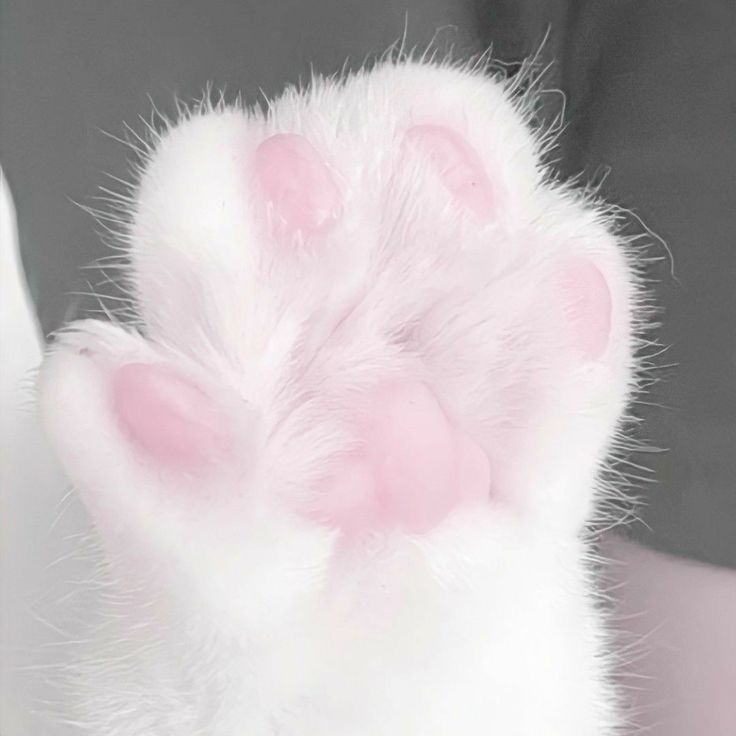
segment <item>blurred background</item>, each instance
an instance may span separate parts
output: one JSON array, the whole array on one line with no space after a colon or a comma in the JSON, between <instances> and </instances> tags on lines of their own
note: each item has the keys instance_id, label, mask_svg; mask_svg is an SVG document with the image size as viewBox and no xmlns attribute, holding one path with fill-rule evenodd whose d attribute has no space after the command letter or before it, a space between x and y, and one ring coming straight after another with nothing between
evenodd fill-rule
<instances>
[{"instance_id":1,"label":"blurred background","mask_svg":"<svg viewBox=\"0 0 736 736\"><path fill-rule=\"evenodd\" d=\"M680 1L634 0L205 0L0 0L0 159L14 202L23 264L42 329L47 334L91 307L79 294L90 290L90 273L80 269L108 253L93 218L74 202L93 207L99 186L111 186L103 172L128 180L131 151L113 139L127 136L124 123L141 132L155 107L173 115L175 98L198 99L208 84L253 102L309 75L312 68L325 74L359 66L404 36L406 47L453 49L456 58L467 58L493 47L493 55L513 69L532 53L547 70L540 119L563 113L566 126L554 155L560 173L597 182L606 198L633 210L631 232L645 232L637 217L654 233L646 249L653 289L662 308L658 381L636 411L642 420L639 434L643 451L628 471L643 502L636 521L607 540L607 552L619 562L610 566L620 619L635 641L648 637L642 654L628 668L636 724L660 736L732 736L736 731L736 632L736 220L736 4L731 0ZM50 499L36 496L34 510L47 509ZM32 583L17 576L18 583L31 591ZM3 358L14 347L1 344ZM9 729L3 736L27 736Z\"/></svg>"}]
</instances>

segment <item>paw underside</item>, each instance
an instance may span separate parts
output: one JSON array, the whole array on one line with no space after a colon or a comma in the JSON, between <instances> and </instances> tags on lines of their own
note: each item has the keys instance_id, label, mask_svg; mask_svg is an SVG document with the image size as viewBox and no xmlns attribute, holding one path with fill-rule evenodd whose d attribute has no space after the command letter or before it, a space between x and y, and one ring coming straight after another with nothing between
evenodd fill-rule
<instances>
[{"instance_id":1,"label":"paw underside","mask_svg":"<svg viewBox=\"0 0 736 736\"><path fill-rule=\"evenodd\" d=\"M306 104L302 115L257 121L232 111L213 111L170 131L150 158L155 186L144 177L131 240L132 280L146 328L146 338L113 325L82 323L62 335L47 367L42 396L50 430L71 475L91 498L115 478L100 479L87 466L99 466L98 449L130 478L147 478L146 484L227 485L227 493L268 504L351 537L387 529L422 534L439 526L453 511L524 495L527 487L565 474L566 438L594 434L599 386L589 378L601 366L611 373L619 370L614 321L617 283L607 243L582 215L573 224L536 228L539 166L524 176L509 176L515 161L489 121L470 107L450 116L442 105L434 115L430 96L420 111L391 113L374 145L370 110L363 120L341 128L324 112L326 122ZM198 182L221 159L223 176L206 184L222 202L224 225L208 209L206 239L166 223L197 220L197 190L187 199L187 181ZM156 227L146 219L170 190L170 212L159 213ZM207 124L218 134L210 151ZM191 503L190 490L178 502Z\"/></svg>"}]
</instances>

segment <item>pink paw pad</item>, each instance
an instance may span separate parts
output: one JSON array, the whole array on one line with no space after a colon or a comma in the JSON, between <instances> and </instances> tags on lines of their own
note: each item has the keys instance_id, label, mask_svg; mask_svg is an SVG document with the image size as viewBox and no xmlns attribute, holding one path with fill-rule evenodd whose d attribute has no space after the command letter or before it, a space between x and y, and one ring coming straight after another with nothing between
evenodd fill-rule
<instances>
[{"instance_id":1,"label":"pink paw pad","mask_svg":"<svg viewBox=\"0 0 736 736\"><path fill-rule=\"evenodd\" d=\"M562 272L559 280L568 321L572 329L572 337L575 350L584 360L595 361L605 353L608 344L611 327L611 294L605 278L596 265L586 258L578 257L570 260Z\"/></svg>"},{"instance_id":2,"label":"pink paw pad","mask_svg":"<svg viewBox=\"0 0 736 736\"><path fill-rule=\"evenodd\" d=\"M390 385L379 391L362 426L363 435L360 449L344 460L320 498L319 520L338 527L346 534L354 535L373 530L397 528L410 533L421 533L433 529L454 509L467 503L480 503L488 499L490 488L490 465L486 454L467 434L450 422L434 396L422 383Z\"/></svg>"},{"instance_id":3,"label":"pink paw pad","mask_svg":"<svg viewBox=\"0 0 736 736\"><path fill-rule=\"evenodd\" d=\"M193 384L165 366L141 363L129 363L116 369L111 376L110 386L112 409L122 432L135 447L160 465L187 472L195 472L209 467L225 454L228 444L224 419L209 397Z\"/></svg>"},{"instance_id":4,"label":"pink paw pad","mask_svg":"<svg viewBox=\"0 0 736 736\"><path fill-rule=\"evenodd\" d=\"M446 188L454 198L484 223L492 219L495 202L494 192L480 157L476 151L463 136L449 128L438 125L418 125L410 128L405 135L405 142L413 147L429 160Z\"/></svg>"},{"instance_id":5,"label":"pink paw pad","mask_svg":"<svg viewBox=\"0 0 736 736\"><path fill-rule=\"evenodd\" d=\"M325 231L340 217L342 201L340 192L327 166L310 142L302 136L293 134L276 134L263 141L256 150L254 164L256 177L272 218L272 224L278 235L289 237L298 236L305 238Z\"/></svg>"}]
</instances>

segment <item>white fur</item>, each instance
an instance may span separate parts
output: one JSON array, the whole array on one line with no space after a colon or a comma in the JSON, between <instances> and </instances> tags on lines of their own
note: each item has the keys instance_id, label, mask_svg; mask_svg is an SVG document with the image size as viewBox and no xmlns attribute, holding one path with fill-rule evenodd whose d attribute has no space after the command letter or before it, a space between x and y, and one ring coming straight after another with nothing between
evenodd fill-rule
<instances>
[{"instance_id":1,"label":"white fur","mask_svg":"<svg viewBox=\"0 0 736 736\"><path fill-rule=\"evenodd\" d=\"M103 736L420 736L607 736L619 725L601 613L597 609L585 531L595 514L595 481L628 398L631 381L633 279L604 209L551 180L540 158L544 142L526 123L530 100L513 101L506 84L475 69L388 62L342 80L317 79L304 91L288 90L263 114L218 105L191 113L157 137L137 185L127 238L132 268L128 276L147 337L113 324L82 322L61 333L43 371L40 405L56 450L96 520L106 554L110 589L93 643L80 656L71 719L82 732ZM426 535L377 534L346 550L337 533L293 513L351 439L346 420L354 396L378 381L401 375L422 377L495 457L505 452L505 422L514 420L516 386L532 386L542 398L534 424L522 432L526 461L508 471L525 493L498 497L484 508L460 510ZM118 430L105 395L110 367L140 359L162 361L198 379L227 407L241 452L235 463L198 482L146 466ZM266 241L248 174L253 146L275 131L308 136L335 174L344 197L343 217L321 243L290 256ZM393 177L398 138L408 125L428 121L462 129L507 197L496 221L483 228L457 210L421 163ZM571 253L597 258L613 292L613 326L606 358L590 365L562 366L547 357L559 341L558 312L535 309L555 264Z\"/></svg>"}]
</instances>

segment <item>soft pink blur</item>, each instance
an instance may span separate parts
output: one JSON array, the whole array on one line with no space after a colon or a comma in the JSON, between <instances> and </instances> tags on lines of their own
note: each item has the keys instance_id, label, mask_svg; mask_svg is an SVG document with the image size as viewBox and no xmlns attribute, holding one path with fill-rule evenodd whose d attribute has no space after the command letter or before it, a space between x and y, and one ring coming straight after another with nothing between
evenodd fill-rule
<instances>
[{"instance_id":1,"label":"soft pink blur","mask_svg":"<svg viewBox=\"0 0 736 736\"><path fill-rule=\"evenodd\" d=\"M719 569L655 552L617 538L611 538L604 551L610 559L609 574L617 587L614 592L620 628L635 642L632 654L637 659L628 665L623 678L636 711L635 722L647 736L736 736L736 570Z\"/></svg>"}]
</instances>

